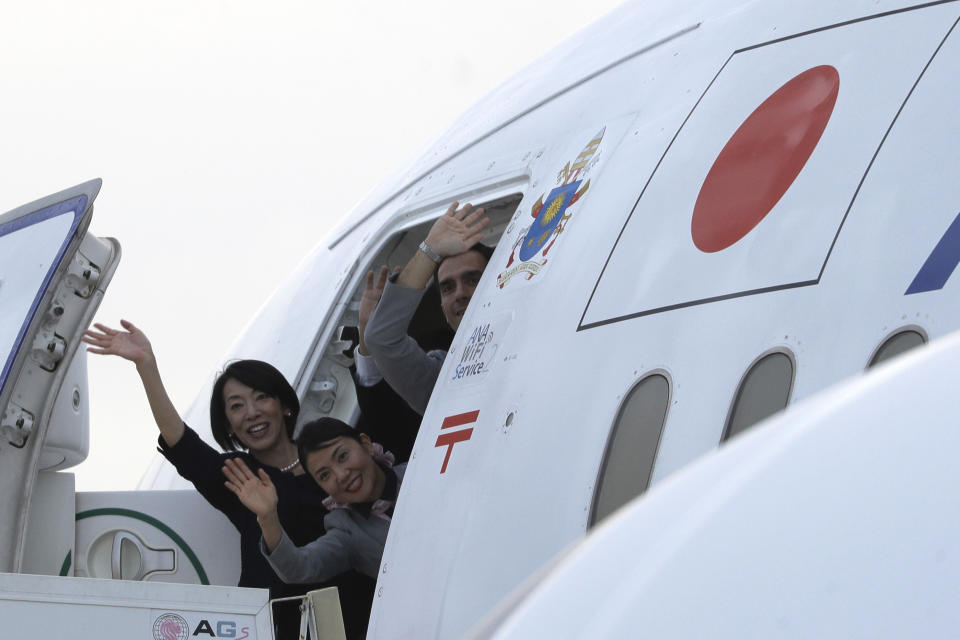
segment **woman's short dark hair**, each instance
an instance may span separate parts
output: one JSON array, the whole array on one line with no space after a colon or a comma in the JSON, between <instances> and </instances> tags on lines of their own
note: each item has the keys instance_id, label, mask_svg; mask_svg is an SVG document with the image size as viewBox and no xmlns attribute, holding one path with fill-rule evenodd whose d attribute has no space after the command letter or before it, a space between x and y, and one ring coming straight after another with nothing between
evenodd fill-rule
<instances>
[{"instance_id":1,"label":"woman's short dark hair","mask_svg":"<svg viewBox=\"0 0 960 640\"><path fill-rule=\"evenodd\" d=\"M297 394L280 371L268 363L257 360L238 360L229 364L218 377L213 386L210 404L210 418L211 430L215 440L225 451L234 451L245 448L240 441L233 436L229 421L226 415L223 389L228 380L233 379L253 389L277 398L285 410L284 421L288 437L292 440L295 426L300 407Z\"/></svg>"},{"instance_id":2,"label":"woman's short dark hair","mask_svg":"<svg viewBox=\"0 0 960 640\"><path fill-rule=\"evenodd\" d=\"M299 460L302 468L307 472L306 458L309 453L326 448L331 445L332 441L339 437L348 437L359 442L361 441L361 433L343 421L329 417L323 417L304 424L301 429L295 441L297 445Z\"/></svg>"}]
</instances>

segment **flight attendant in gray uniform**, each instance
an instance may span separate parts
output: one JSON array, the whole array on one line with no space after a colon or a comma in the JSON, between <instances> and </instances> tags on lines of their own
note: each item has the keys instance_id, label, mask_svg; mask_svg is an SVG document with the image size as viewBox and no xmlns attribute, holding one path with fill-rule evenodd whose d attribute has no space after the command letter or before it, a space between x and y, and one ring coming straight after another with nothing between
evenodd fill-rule
<instances>
[{"instance_id":1,"label":"flight attendant in gray uniform","mask_svg":"<svg viewBox=\"0 0 960 640\"><path fill-rule=\"evenodd\" d=\"M374 362L357 363L358 369L374 366L394 390L418 413L423 414L446 355L442 350L424 351L413 338L407 335L407 329L430 280L436 273L441 300L441 309L448 324L456 331L493 250L479 242L490 219L483 216L483 209L467 204L460 208L455 201L434 224L425 239L400 273L386 281L380 300L362 331L366 347ZM373 276L368 276L368 295Z\"/></svg>"}]
</instances>

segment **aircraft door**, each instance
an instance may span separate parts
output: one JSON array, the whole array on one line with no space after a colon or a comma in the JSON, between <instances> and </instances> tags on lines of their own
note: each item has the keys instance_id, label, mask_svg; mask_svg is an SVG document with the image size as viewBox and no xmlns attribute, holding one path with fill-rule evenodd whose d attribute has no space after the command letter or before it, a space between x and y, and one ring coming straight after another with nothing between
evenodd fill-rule
<instances>
[{"instance_id":1,"label":"aircraft door","mask_svg":"<svg viewBox=\"0 0 960 640\"><path fill-rule=\"evenodd\" d=\"M81 392L76 393L75 415L53 411L61 388L69 378L68 389L82 388L82 364L71 367L82 333L90 322L120 259L120 246L114 239L100 239L87 233L101 180L90 181L0 215L0 350L0 487L0 512L5 513L0 525L0 571L16 572L22 570L30 504L40 467L61 468L80 461L86 453L85 421L79 418L86 413ZM52 451L45 450L51 415L68 420L55 434Z\"/></svg>"}]
</instances>

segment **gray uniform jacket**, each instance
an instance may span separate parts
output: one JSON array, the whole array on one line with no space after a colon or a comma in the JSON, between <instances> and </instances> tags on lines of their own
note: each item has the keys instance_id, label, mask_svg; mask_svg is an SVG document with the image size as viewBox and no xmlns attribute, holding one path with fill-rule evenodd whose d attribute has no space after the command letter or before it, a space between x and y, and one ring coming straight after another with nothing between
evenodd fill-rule
<instances>
[{"instance_id":1,"label":"gray uniform jacket","mask_svg":"<svg viewBox=\"0 0 960 640\"><path fill-rule=\"evenodd\" d=\"M385 380L413 409L423 415L446 356L447 351L439 350L425 352L414 339L407 334L408 327L425 291L410 288L397 284L391 279L386 283L382 296L365 329L365 342L376 363L377 367Z\"/></svg>"},{"instance_id":2,"label":"gray uniform jacket","mask_svg":"<svg viewBox=\"0 0 960 640\"><path fill-rule=\"evenodd\" d=\"M297 547L283 531L279 544L272 553L268 554L261 539L260 545L261 551L280 578L287 583L304 583L321 582L341 573L352 569L373 578L377 577L390 522L375 515L365 516L350 509L334 509L324 519L326 533L303 547ZM393 470L397 477L397 491L402 480L406 464L394 465Z\"/></svg>"}]
</instances>

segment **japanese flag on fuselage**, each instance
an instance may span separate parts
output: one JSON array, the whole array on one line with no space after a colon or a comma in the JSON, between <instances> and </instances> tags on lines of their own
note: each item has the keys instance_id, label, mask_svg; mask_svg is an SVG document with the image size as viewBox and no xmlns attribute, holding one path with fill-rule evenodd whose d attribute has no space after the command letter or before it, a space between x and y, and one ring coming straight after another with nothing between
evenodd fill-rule
<instances>
[{"instance_id":1,"label":"japanese flag on fuselage","mask_svg":"<svg viewBox=\"0 0 960 640\"><path fill-rule=\"evenodd\" d=\"M728 61L681 128L646 185L613 251L583 317L582 327L741 296L818 283L835 240L860 183L902 105L958 15L955 5L943 5L882 16L827 28L737 51Z\"/></svg>"}]
</instances>

